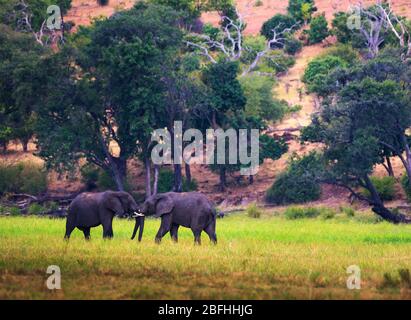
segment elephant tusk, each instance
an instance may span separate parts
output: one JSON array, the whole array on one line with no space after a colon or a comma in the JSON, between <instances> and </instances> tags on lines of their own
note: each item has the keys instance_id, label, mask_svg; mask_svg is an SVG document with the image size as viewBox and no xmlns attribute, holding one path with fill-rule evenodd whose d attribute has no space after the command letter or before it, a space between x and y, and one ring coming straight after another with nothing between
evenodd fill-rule
<instances>
[{"instance_id":1,"label":"elephant tusk","mask_svg":"<svg viewBox=\"0 0 411 320\"><path fill-rule=\"evenodd\" d=\"M138 212L134 212L133 215L134 218L139 217L143 217L146 216L142 213Z\"/></svg>"}]
</instances>

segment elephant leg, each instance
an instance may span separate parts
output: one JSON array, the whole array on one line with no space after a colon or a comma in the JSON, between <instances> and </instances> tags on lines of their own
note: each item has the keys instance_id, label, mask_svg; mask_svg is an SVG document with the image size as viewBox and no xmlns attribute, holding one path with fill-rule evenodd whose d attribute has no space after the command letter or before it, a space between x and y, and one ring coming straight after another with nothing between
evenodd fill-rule
<instances>
[{"instance_id":1,"label":"elephant leg","mask_svg":"<svg viewBox=\"0 0 411 320\"><path fill-rule=\"evenodd\" d=\"M178 233L179 225L175 224L172 224L170 232L171 237L174 242L178 242Z\"/></svg>"},{"instance_id":2,"label":"elephant leg","mask_svg":"<svg viewBox=\"0 0 411 320\"><path fill-rule=\"evenodd\" d=\"M217 244L217 237L215 231L215 221L214 221L208 225L204 230L207 234L209 236L210 240L213 244Z\"/></svg>"},{"instance_id":3,"label":"elephant leg","mask_svg":"<svg viewBox=\"0 0 411 320\"><path fill-rule=\"evenodd\" d=\"M90 228L83 228L82 230L85 238L86 240L90 240Z\"/></svg>"},{"instance_id":4,"label":"elephant leg","mask_svg":"<svg viewBox=\"0 0 411 320\"><path fill-rule=\"evenodd\" d=\"M162 217L162 218L160 227L155 238L155 242L159 244L166 233L170 231L172 223L171 214L168 214Z\"/></svg>"},{"instance_id":5,"label":"elephant leg","mask_svg":"<svg viewBox=\"0 0 411 320\"><path fill-rule=\"evenodd\" d=\"M112 220L112 219L105 221L102 223L103 227L103 238L109 238L109 239L113 238Z\"/></svg>"},{"instance_id":6,"label":"elephant leg","mask_svg":"<svg viewBox=\"0 0 411 320\"><path fill-rule=\"evenodd\" d=\"M66 230L64 239L67 240L69 239L72 232L75 228L74 224L69 221L69 218L66 223Z\"/></svg>"},{"instance_id":7,"label":"elephant leg","mask_svg":"<svg viewBox=\"0 0 411 320\"><path fill-rule=\"evenodd\" d=\"M201 245L201 234L202 230L200 229L192 229L192 231L194 235L194 243L200 245Z\"/></svg>"}]
</instances>

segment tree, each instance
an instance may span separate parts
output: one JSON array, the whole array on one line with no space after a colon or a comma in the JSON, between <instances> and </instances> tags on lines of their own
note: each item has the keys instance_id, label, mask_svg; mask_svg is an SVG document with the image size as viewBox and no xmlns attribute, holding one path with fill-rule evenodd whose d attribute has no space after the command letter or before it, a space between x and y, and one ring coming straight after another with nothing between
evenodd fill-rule
<instances>
[{"instance_id":1,"label":"tree","mask_svg":"<svg viewBox=\"0 0 411 320\"><path fill-rule=\"evenodd\" d=\"M307 88L309 92L314 92L321 96L326 96L328 93L326 84L328 79L328 75L332 73L335 70L342 69L348 66L348 63L339 57L332 55L327 55L323 57L316 58L309 63L304 73L302 81L307 84Z\"/></svg>"},{"instance_id":2,"label":"tree","mask_svg":"<svg viewBox=\"0 0 411 320\"><path fill-rule=\"evenodd\" d=\"M309 42L312 44L318 43L322 41L327 37L329 36L328 23L325 17L325 13L317 16L312 19L308 33Z\"/></svg>"},{"instance_id":3,"label":"tree","mask_svg":"<svg viewBox=\"0 0 411 320\"><path fill-rule=\"evenodd\" d=\"M127 160L138 155L141 159L147 159L150 154L150 139L153 128L164 128L166 123L165 96L166 89L162 80L163 70L167 64L172 63L181 42L181 32L176 23L178 16L176 12L167 7L138 3L133 9L119 13L108 19L98 21L89 29L90 40L78 42L79 48L66 48L45 62L43 74L46 79L39 107L38 141L41 149L40 154L46 161L49 166L69 168L76 164L78 159L83 157L111 174L119 190L124 189L124 182L127 170Z\"/></svg>"},{"instance_id":4,"label":"tree","mask_svg":"<svg viewBox=\"0 0 411 320\"><path fill-rule=\"evenodd\" d=\"M261 35L265 36L267 40L271 39L273 34L273 30L275 30L279 32L283 32L286 30L291 28L297 24L297 21L291 16L289 15L277 14L271 18L263 23L260 33Z\"/></svg>"},{"instance_id":5,"label":"tree","mask_svg":"<svg viewBox=\"0 0 411 320\"><path fill-rule=\"evenodd\" d=\"M187 46L191 47L196 52L204 57L210 62L216 64L222 59L226 61L236 62L242 60L244 56L250 57L247 53L250 49L245 43L243 33L245 26L242 15L236 10L236 20L226 15L221 17L222 22L220 31L218 35L199 34L191 33L186 41ZM243 66L241 76L245 76L257 68L260 62L269 55L273 48L283 47L288 36L297 25L284 29L281 24L271 29L271 38L265 42L265 46L259 51L253 54L254 58L252 61Z\"/></svg>"},{"instance_id":6,"label":"tree","mask_svg":"<svg viewBox=\"0 0 411 320\"><path fill-rule=\"evenodd\" d=\"M241 77L240 81L246 101L245 112L247 116L255 116L268 121L275 122L281 120L285 115L288 105L287 101L281 101L273 97L272 91L275 81L273 78L266 76L250 75L245 77Z\"/></svg>"},{"instance_id":7,"label":"tree","mask_svg":"<svg viewBox=\"0 0 411 320\"><path fill-rule=\"evenodd\" d=\"M312 13L313 13L318 10L315 6L314 0L289 0L289 3L287 9L288 13L299 22L308 22L311 18Z\"/></svg>"},{"instance_id":8,"label":"tree","mask_svg":"<svg viewBox=\"0 0 411 320\"><path fill-rule=\"evenodd\" d=\"M36 69L38 68L42 55L46 54L47 50L42 47L29 35L17 32L4 25L0 25L0 122L1 141L5 149L9 140L14 139L18 140L22 143L24 151L27 151L27 146L30 139L33 136L36 116L34 109L34 105L37 93L38 83L36 76Z\"/></svg>"},{"instance_id":9,"label":"tree","mask_svg":"<svg viewBox=\"0 0 411 320\"><path fill-rule=\"evenodd\" d=\"M381 150L388 147L401 159L407 170L407 162L400 150L409 150L407 133L407 129L411 124L410 93L395 82L390 80L378 81L368 78L351 82L338 91L335 96L327 100L321 112L314 117L311 125L302 132L302 139L325 144L324 155L326 166L326 174L322 177L325 181L339 185L347 189L358 198L367 202L373 207L373 211L384 219L396 223L410 221L403 215L394 213L387 209L370 178L374 165L382 163ZM359 186L369 191L370 197L364 197L354 190Z\"/></svg>"}]
</instances>

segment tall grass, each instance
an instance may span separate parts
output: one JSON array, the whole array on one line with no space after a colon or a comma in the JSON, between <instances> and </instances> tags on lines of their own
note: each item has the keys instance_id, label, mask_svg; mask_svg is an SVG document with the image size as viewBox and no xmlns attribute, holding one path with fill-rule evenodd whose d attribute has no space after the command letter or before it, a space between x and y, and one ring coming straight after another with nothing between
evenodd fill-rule
<instances>
[{"instance_id":1,"label":"tall grass","mask_svg":"<svg viewBox=\"0 0 411 320\"><path fill-rule=\"evenodd\" d=\"M386 223L372 224L360 223L348 218L344 220L332 219L287 220L283 218L262 216L259 220L238 214L217 221L218 245L212 246L204 233L202 237L203 246L194 246L191 230L184 228L179 229L179 243L174 244L167 235L159 246L152 241L159 226L160 220L147 219L144 237L141 243L129 240L134 221L114 220L114 240L103 240L101 227L92 229L92 240L87 242L80 231L75 231L69 242L63 241L65 220L28 217L0 217L0 298L72 298L145 299L149 298L198 299L204 298L213 299L344 298L368 298L399 297L404 292L379 289L385 274L397 274L399 269L409 269L411 265L411 226L396 226ZM364 283L363 289L356 293L346 289L346 268L354 264L360 266ZM62 290L54 293L45 288L46 269L51 264L60 266L62 274Z\"/></svg>"}]
</instances>

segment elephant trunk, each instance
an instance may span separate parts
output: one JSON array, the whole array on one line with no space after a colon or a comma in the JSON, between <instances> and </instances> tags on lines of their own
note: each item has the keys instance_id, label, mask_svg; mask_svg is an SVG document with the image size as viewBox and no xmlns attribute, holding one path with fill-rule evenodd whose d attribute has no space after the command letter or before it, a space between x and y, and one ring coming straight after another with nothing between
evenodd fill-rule
<instances>
[{"instance_id":1,"label":"elephant trunk","mask_svg":"<svg viewBox=\"0 0 411 320\"><path fill-rule=\"evenodd\" d=\"M139 243L141 241L143 233L144 226L144 222L145 218L144 216L139 216L135 218L137 219L136 220L135 225L131 239L134 240L136 234L138 229L140 228L138 239Z\"/></svg>"}]
</instances>

